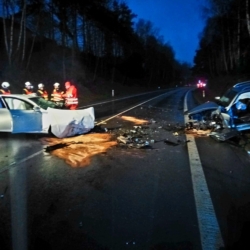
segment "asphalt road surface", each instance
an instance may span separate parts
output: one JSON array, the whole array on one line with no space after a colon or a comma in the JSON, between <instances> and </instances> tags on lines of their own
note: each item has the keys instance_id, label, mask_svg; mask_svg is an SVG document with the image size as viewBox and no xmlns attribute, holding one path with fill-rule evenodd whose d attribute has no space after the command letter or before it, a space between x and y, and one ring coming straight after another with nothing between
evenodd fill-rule
<instances>
[{"instance_id":1,"label":"asphalt road surface","mask_svg":"<svg viewBox=\"0 0 250 250\"><path fill-rule=\"evenodd\" d=\"M95 106L97 123L101 129L92 134L82 135L90 141L82 143L87 147L91 145L87 161L82 165L74 159L66 153L71 149L52 136L0 134L0 249L26 250L53 249L99 249L121 250L126 249L159 249L184 250L249 249L249 245L245 248L240 244L247 243L245 235L249 229L250 193L250 160L246 152L233 143L219 143L204 134L187 134L184 129L185 119L183 112L184 108L196 105L188 88L178 88L148 96L146 101L144 97L123 100L123 106L116 101ZM110 140L117 141L117 137L122 135L126 138L135 132L135 125L140 126L143 132L140 137L136 134L139 140L144 139L148 144L144 147L129 146L121 142L105 148L97 143L94 148L92 142L96 133L100 136L110 135ZM53 141L62 146L50 152L45 152L44 140ZM77 148L84 145L71 145L79 158L83 157L83 148ZM148 122L139 125L134 122L143 120ZM76 137L69 140L76 142ZM62 154L54 154L61 150ZM125 118L135 118L132 121Z\"/></svg>"}]
</instances>

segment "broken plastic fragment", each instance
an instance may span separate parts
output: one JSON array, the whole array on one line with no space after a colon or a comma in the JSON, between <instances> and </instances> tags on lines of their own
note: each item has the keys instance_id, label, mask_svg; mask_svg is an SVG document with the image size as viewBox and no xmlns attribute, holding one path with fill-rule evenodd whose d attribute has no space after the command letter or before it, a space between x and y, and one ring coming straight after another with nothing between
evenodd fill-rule
<instances>
[{"instance_id":1,"label":"broken plastic fragment","mask_svg":"<svg viewBox=\"0 0 250 250\"><path fill-rule=\"evenodd\" d=\"M59 143L51 146L47 146L45 149L45 152L50 152L54 150L66 147L70 144L67 143Z\"/></svg>"},{"instance_id":2,"label":"broken plastic fragment","mask_svg":"<svg viewBox=\"0 0 250 250\"><path fill-rule=\"evenodd\" d=\"M126 137L122 136L121 136L117 137L117 139L118 141L123 143L126 144L127 144L128 140L127 141Z\"/></svg>"},{"instance_id":3,"label":"broken plastic fragment","mask_svg":"<svg viewBox=\"0 0 250 250\"><path fill-rule=\"evenodd\" d=\"M180 145L178 143L170 141L167 139L163 141L165 142L163 143L174 146Z\"/></svg>"}]
</instances>

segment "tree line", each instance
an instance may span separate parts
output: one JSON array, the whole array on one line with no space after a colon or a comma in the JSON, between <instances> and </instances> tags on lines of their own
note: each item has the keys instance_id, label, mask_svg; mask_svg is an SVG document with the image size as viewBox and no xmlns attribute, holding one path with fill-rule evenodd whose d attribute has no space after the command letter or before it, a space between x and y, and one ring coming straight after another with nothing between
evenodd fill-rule
<instances>
[{"instance_id":1,"label":"tree line","mask_svg":"<svg viewBox=\"0 0 250 250\"><path fill-rule=\"evenodd\" d=\"M196 52L193 70L194 74L200 75L205 74L211 77L214 77L224 75L232 75L244 77L249 77L250 63L250 5L249 0L208 0L209 7L205 10L207 17L206 25L200 37L200 44L199 48Z\"/></svg>"},{"instance_id":2,"label":"tree line","mask_svg":"<svg viewBox=\"0 0 250 250\"><path fill-rule=\"evenodd\" d=\"M166 86L171 83L180 82L188 76L190 67L187 63L179 62L175 59L175 53L170 44L165 42L159 32L150 21L139 19L135 24L133 20L136 16L124 1L114 0L73 0L69 1L53 0L3 0L1 4L2 25L0 45L0 49L3 56L0 62L1 77L10 76L13 71L21 77L31 77L41 81L41 77L53 79L60 73L62 80L72 78L78 81L83 82L90 78L93 82L99 77L107 79L113 84L117 81L127 84L138 83L149 87L156 86Z\"/></svg>"}]
</instances>

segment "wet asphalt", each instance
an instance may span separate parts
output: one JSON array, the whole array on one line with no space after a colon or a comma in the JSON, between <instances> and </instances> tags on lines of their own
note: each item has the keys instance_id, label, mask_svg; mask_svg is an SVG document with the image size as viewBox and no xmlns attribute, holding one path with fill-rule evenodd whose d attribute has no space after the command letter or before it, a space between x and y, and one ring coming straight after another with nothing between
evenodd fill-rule
<instances>
[{"instance_id":1,"label":"wet asphalt","mask_svg":"<svg viewBox=\"0 0 250 250\"><path fill-rule=\"evenodd\" d=\"M183 112L183 102L186 89L173 91L157 100L155 99L100 125L116 135L122 133L121 129L134 130L133 124L120 118L124 115L148 120L147 128L148 138L154 140L150 147L140 148L130 147L120 144L104 153L93 157L90 165L79 168L72 168L61 159L44 152L44 146L40 143L38 135L0 135L0 214L0 249L33 249L168 249L201 249L201 245L186 144L182 127L184 123ZM249 220L247 210L250 198L249 194L250 182L249 159L245 152L235 145L216 142L208 137L196 137L197 144L203 168L222 234L226 245L233 246L239 245L243 224ZM113 114L121 112L122 108L113 103L108 112L97 111L97 122L101 121ZM196 105L195 100L189 99L188 105ZM132 102L129 107L136 103Z\"/></svg>"}]
</instances>

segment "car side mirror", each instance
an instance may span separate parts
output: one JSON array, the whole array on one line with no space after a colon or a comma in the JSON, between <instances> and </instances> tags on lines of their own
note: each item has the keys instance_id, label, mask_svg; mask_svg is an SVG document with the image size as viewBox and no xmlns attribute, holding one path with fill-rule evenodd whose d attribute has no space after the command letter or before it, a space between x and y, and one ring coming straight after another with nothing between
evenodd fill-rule
<instances>
[{"instance_id":1,"label":"car side mirror","mask_svg":"<svg viewBox=\"0 0 250 250\"><path fill-rule=\"evenodd\" d=\"M40 107L36 106L32 109L36 112L40 112Z\"/></svg>"}]
</instances>

